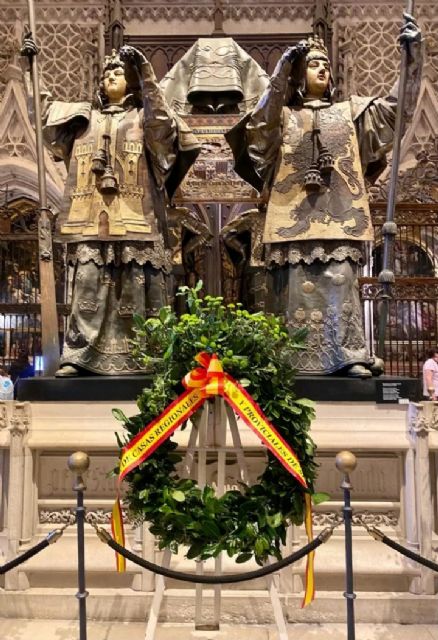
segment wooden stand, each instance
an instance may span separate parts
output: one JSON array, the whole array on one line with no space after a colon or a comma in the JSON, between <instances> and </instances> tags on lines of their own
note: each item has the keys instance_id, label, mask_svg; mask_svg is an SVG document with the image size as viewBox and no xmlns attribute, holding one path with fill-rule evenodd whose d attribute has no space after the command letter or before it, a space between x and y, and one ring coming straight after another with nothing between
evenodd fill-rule
<instances>
[{"instance_id":1,"label":"wooden stand","mask_svg":"<svg viewBox=\"0 0 438 640\"><path fill-rule=\"evenodd\" d=\"M207 453L214 452L217 456L217 495L222 496L225 491L226 454L233 454L237 459L239 479L242 483L249 483L248 472L240 437L237 421L233 410L219 396L205 403L202 412L193 422L186 453L182 465L182 476L193 477L193 468L197 451L197 482L200 488L205 487L207 478ZM195 630L200 631L220 630L220 619L222 588L220 584L213 586L214 596L213 618L207 622L203 617L203 605L204 585L196 583L195 620ZM163 576L156 575L155 580L155 591L147 624L145 640L154 640L160 610L165 590L165 581ZM267 576L267 586L273 609L279 640L288 640L287 628L274 576ZM161 565L169 568L171 557L171 551L166 548ZM215 560L215 573L219 575L222 571L222 553ZM204 561L196 561L196 574L202 575L204 571ZM231 431L232 447L228 449L226 445L227 425Z\"/></svg>"}]
</instances>

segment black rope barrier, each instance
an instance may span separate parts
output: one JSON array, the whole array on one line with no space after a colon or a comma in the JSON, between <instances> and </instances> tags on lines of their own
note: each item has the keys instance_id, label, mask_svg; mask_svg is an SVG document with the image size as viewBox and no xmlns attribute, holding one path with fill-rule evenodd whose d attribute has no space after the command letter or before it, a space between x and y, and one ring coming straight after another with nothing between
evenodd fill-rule
<instances>
[{"instance_id":1,"label":"black rope barrier","mask_svg":"<svg viewBox=\"0 0 438 640\"><path fill-rule=\"evenodd\" d=\"M438 573L438 564L406 548L389 538L378 529L374 527L366 527L367 531L374 539L378 540L403 555L428 568Z\"/></svg>"},{"instance_id":2,"label":"black rope barrier","mask_svg":"<svg viewBox=\"0 0 438 640\"><path fill-rule=\"evenodd\" d=\"M63 532L63 529L58 529L49 533L46 538L41 541L33 547L27 550L19 556L1 566L0 567L0 576L8 572L39 553L41 551L46 548L51 544L55 543L61 536Z\"/></svg>"},{"instance_id":3,"label":"black rope barrier","mask_svg":"<svg viewBox=\"0 0 438 640\"><path fill-rule=\"evenodd\" d=\"M260 568L260 569L244 573L225 575L212 575L208 576L186 573L169 569L146 560L133 553L117 543L106 530L95 526L96 532L99 538L116 552L139 566L152 572L170 578L187 582L206 584L225 584L236 583L255 579L268 575L288 566L306 556L330 538L335 527L329 527L325 529L312 541L294 553L272 564Z\"/></svg>"}]
</instances>

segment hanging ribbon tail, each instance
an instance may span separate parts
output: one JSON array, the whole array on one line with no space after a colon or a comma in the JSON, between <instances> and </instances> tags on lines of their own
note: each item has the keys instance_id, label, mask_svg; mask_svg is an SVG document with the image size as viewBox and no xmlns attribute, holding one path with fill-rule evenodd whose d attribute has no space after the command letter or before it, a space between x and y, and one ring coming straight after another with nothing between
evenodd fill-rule
<instances>
[{"instance_id":1,"label":"hanging ribbon tail","mask_svg":"<svg viewBox=\"0 0 438 640\"><path fill-rule=\"evenodd\" d=\"M311 551L308 555L307 558L305 582L305 591L303 600L301 606L303 608L311 604L314 599L315 595L314 572L314 563L315 551ZM307 536L309 542L313 541L312 507L311 509L311 495L308 493L305 494L305 528Z\"/></svg>"},{"instance_id":2,"label":"hanging ribbon tail","mask_svg":"<svg viewBox=\"0 0 438 640\"><path fill-rule=\"evenodd\" d=\"M125 540L123 518L119 496L117 497L112 510L111 529L114 540L120 545L124 547L125 545ZM126 571L126 561L124 557L117 553L116 554L116 564L117 572L122 573Z\"/></svg>"}]
</instances>

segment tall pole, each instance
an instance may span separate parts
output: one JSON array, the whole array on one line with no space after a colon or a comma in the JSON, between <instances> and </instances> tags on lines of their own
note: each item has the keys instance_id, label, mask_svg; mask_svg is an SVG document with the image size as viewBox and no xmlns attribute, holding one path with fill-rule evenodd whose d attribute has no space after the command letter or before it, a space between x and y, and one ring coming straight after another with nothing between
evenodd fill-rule
<instances>
[{"instance_id":1,"label":"tall pole","mask_svg":"<svg viewBox=\"0 0 438 640\"><path fill-rule=\"evenodd\" d=\"M89 457L86 453L78 451L71 455L68 460L68 466L70 470L75 476L75 481L73 489L77 494L76 518L77 526L78 564L78 591L76 595L79 602L79 640L87 640L87 626L86 599L88 595L86 588L85 563L85 541L84 530L85 518L84 493L86 486L82 476L88 469L90 461Z\"/></svg>"},{"instance_id":2,"label":"tall pole","mask_svg":"<svg viewBox=\"0 0 438 640\"><path fill-rule=\"evenodd\" d=\"M401 146L401 141L403 133L405 103L407 79L408 55L408 43L403 43L401 54L401 63L397 102L397 108L394 135L393 150L386 215L386 220L382 228L382 233L384 241L382 269L377 278L382 287L379 297L381 301L379 317L378 356L384 360L384 347L389 307L389 303L392 297L391 287L395 280L393 269L394 261L394 242L397 231L397 226L394 219ZM414 11L414 0L407 0L406 12L411 16Z\"/></svg>"},{"instance_id":3,"label":"tall pole","mask_svg":"<svg viewBox=\"0 0 438 640\"><path fill-rule=\"evenodd\" d=\"M52 376L59 367L60 350L59 346L58 319L57 315L54 270L52 241L50 211L47 205L47 193L42 126L40 94L37 55L30 56L35 120L36 142L38 173L39 199L38 233L39 251L39 267L41 298L41 326L42 338L43 372L45 376ZM35 13L33 0L28 0L29 26L34 38L36 33Z\"/></svg>"},{"instance_id":4,"label":"tall pole","mask_svg":"<svg viewBox=\"0 0 438 640\"><path fill-rule=\"evenodd\" d=\"M343 595L346 600L347 614L347 636L348 640L355 640L355 624L354 601L356 597L354 590L353 558L352 553L352 519L351 496L351 486L349 474L355 469L357 463L355 455L348 451L342 451L336 455L336 466L343 475L343 480L341 486L344 496L344 505L343 510L345 534L345 549L346 589Z\"/></svg>"}]
</instances>

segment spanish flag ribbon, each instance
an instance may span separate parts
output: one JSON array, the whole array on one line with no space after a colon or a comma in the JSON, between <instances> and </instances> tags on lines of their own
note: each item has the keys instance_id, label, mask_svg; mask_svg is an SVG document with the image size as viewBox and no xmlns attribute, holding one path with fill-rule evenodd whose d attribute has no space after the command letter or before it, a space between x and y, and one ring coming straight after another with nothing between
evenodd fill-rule
<instances>
[{"instance_id":1,"label":"spanish flag ribbon","mask_svg":"<svg viewBox=\"0 0 438 640\"><path fill-rule=\"evenodd\" d=\"M301 607L303 608L310 604L313 600L315 595L314 576L314 563L315 551L313 550L307 555L306 572L305 591ZM313 526L312 521L311 498L310 493L305 493L305 518L304 520L307 537L309 542L313 540Z\"/></svg>"},{"instance_id":2,"label":"spanish flag ribbon","mask_svg":"<svg viewBox=\"0 0 438 640\"><path fill-rule=\"evenodd\" d=\"M112 536L120 545L125 546L125 539L123 523L123 519L120 500L118 495L113 507L112 512L111 526ZM121 573L126 571L126 559L121 555L116 552L116 561L117 571Z\"/></svg>"},{"instance_id":3,"label":"spanish flag ribbon","mask_svg":"<svg viewBox=\"0 0 438 640\"><path fill-rule=\"evenodd\" d=\"M176 429L190 418L197 409L201 407L207 398L220 394L241 418L255 433L272 453L305 489L307 485L298 459L292 448L280 435L255 401L237 381L225 372L217 355L200 352L194 358L201 367L196 367L184 376L182 383L186 390L175 400L155 419L151 422L122 449L119 468L118 489L119 494L121 483L128 473L134 469L151 455L163 441L170 437ZM112 527L114 536L119 544L124 544L123 524L120 505L113 509ZM119 571L124 571L118 558L117 565ZM310 504L310 495L308 504L306 501L306 514ZM306 592L305 598L313 599Z\"/></svg>"}]
</instances>

